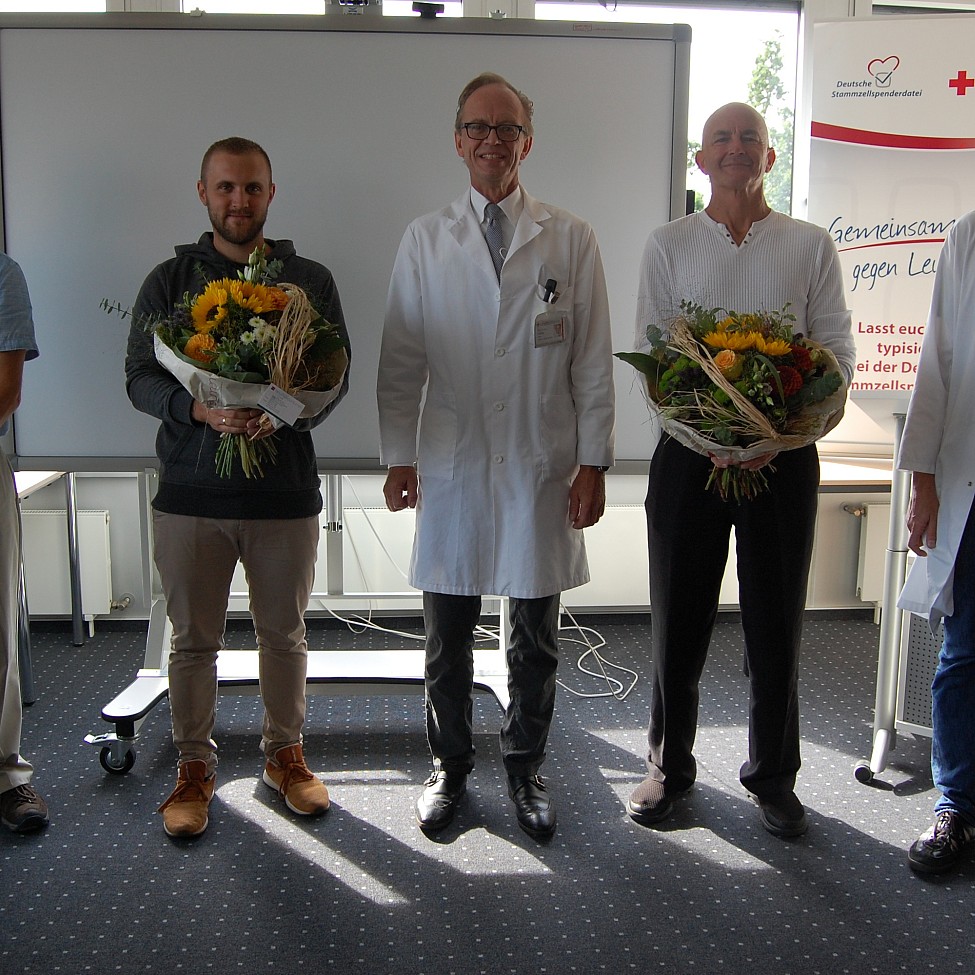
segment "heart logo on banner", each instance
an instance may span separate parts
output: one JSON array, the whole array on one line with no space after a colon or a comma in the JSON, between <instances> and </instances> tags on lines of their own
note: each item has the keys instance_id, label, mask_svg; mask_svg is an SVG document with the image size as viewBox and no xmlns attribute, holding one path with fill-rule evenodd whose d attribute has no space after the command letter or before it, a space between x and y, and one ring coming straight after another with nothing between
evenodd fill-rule
<instances>
[{"instance_id":1,"label":"heart logo on banner","mask_svg":"<svg viewBox=\"0 0 975 975\"><path fill-rule=\"evenodd\" d=\"M899 57L893 55L882 59L876 58L870 61L867 66L868 73L874 78L878 87L887 87L890 85L892 76L899 66L900 62Z\"/></svg>"}]
</instances>

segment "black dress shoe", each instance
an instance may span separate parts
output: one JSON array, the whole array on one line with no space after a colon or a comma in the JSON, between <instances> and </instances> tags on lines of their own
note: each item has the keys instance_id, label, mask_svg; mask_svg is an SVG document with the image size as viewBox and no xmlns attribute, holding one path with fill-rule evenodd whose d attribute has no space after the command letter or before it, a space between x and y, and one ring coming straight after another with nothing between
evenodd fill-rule
<instances>
[{"instance_id":1,"label":"black dress shoe","mask_svg":"<svg viewBox=\"0 0 975 975\"><path fill-rule=\"evenodd\" d=\"M514 803L519 826L528 834L536 838L548 838L554 834L556 826L556 814L554 805L540 777L536 775L530 776L508 775L509 795Z\"/></svg>"},{"instance_id":2,"label":"black dress shoe","mask_svg":"<svg viewBox=\"0 0 975 975\"><path fill-rule=\"evenodd\" d=\"M424 789L416 803L416 821L422 829L432 831L444 828L452 821L458 804L466 791L467 774L437 770L426 780Z\"/></svg>"},{"instance_id":3,"label":"black dress shoe","mask_svg":"<svg viewBox=\"0 0 975 975\"><path fill-rule=\"evenodd\" d=\"M769 833L781 838L791 838L803 835L807 831L808 823L804 808L793 791L770 797L760 797L752 795L752 799L758 804L760 811L760 819L763 826Z\"/></svg>"}]
</instances>

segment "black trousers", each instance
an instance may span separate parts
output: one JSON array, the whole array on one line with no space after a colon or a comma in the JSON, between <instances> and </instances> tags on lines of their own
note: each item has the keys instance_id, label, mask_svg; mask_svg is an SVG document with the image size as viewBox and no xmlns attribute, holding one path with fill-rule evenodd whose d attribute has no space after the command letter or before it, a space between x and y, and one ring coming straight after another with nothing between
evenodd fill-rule
<instances>
[{"instance_id":1,"label":"black trousers","mask_svg":"<svg viewBox=\"0 0 975 975\"><path fill-rule=\"evenodd\" d=\"M427 738L435 764L448 771L467 773L473 769L475 753L472 722L473 655L474 631L481 613L481 597L424 592L423 602L426 643L425 677ZM508 775L535 775L542 763L555 704L560 593L539 599L509 599L510 640L506 653L510 701L503 720L500 736L501 753Z\"/></svg>"},{"instance_id":2,"label":"black trousers","mask_svg":"<svg viewBox=\"0 0 975 975\"><path fill-rule=\"evenodd\" d=\"M800 764L799 737L798 673L801 632L818 501L819 461L815 445L781 453L773 461L774 472L767 471L769 489L753 500L740 503L725 501L704 488L712 466L710 460L666 436L654 453L650 469L646 506L648 533L654 682L648 736L648 768L670 794L684 790L694 782L697 768L693 753L698 718L699 686L717 612L720 586L727 559L731 528L735 529L741 619L745 640L745 672L750 682L748 759L741 767L740 780L750 793L766 798L793 789Z\"/></svg>"}]
</instances>

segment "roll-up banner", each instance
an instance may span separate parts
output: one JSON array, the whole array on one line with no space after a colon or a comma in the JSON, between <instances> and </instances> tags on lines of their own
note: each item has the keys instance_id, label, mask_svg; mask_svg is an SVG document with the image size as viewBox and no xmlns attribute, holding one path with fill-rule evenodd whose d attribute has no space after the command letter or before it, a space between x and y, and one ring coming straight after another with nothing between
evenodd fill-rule
<instances>
[{"instance_id":1,"label":"roll-up banner","mask_svg":"<svg viewBox=\"0 0 975 975\"><path fill-rule=\"evenodd\" d=\"M975 207L975 16L916 18L881 18L819 24L815 28L808 219L828 229L839 250L859 354L850 398L866 407L872 396L906 404L912 388L937 264L945 236L958 217Z\"/></svg>"}]
</instances>

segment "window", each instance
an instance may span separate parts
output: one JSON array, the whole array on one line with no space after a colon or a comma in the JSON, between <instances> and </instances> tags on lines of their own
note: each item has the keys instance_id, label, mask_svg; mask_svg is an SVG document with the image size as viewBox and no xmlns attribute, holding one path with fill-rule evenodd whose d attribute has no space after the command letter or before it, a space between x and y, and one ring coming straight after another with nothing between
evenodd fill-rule
<instances>
[{"instance_id":1,"label":"window","mask_svg":"<svg viewBox=\"0 0 975 975\"><path fill-rule=\"evenodd\" d=\"M412 12L413 0L383 0L383 11L385 16L419 16ZM439 16L450 17L463 17L463 0L443 0L444 12Z\"/></svg>"},{"instance_id":2,"label":"window","mask_svg":"<svg viewBox=\"0 0 975 975\"><path fill-rule=\"evenodd\" d=\"M705 119L718 105L735 100L751 103L765 116L777 155L776 164L766 181L766 194L772 207L790 213L796 73L800 0L766 0L751 10L746 0L695 2L686 0L669 5L607 0L605 4L582 2L552 2L536 0L536 19L624 23L686 23L692 28L688 126L688 187L694 191L698 208L708 193L707 179L696 169L693 158ZM326 0L181 0L184 13L196 9L215 14L326 14ZM105 0L0 0L0 12L106 11ZM419 16L412 11L413 0L383 0L382 16ZM445 17L463 17L463 0L443 0ZM946 6L969 6L968 0L945 0ZM935 0L914 0L927 5ZM909 0L886 0L891 3Z\"/></svg>"},{"instance_id":3,"label":"window","mask_svg":"<svg viewBox=\"0 0 975 975\"><path fill-rule=\"evenodd\" d=\"M626 23L685 23L692 27L688 128L688 188L695 191L697 209L707 200L708 179L696 169L693 159L705 121L714 109L730 101L749 102L766 118L778 160L766 180L766 195L773 208L791 213L792 154L799 19L797 6L781 10L729 8L718 3L671 6L622 3L605 7L599 4L543 2L536 3L536 19Z\"/></svg>"},{"instance_id":4,"label":"window","mask_svg":"<svg viewBox=\"0 0 975 975\"><path fill-rule=\"evenodd\" d=\"M200 10L208 13L223 14L233 13L244 14L325 14L325 0L274 0L273 4L265 0L182 0L182 12L188 13L194 10Z\"/></svg>"},{"instance_id":5,"label":"window","mask_svg":"<svg viewBox=\"0 0 975 975\"><path fill-rule=\"evenodd\" d=\"M0 13L17 13L58 12L67 13L90 12L106 12L106 0L0 0Z\"/></svg>"},{"instance_id":6,"label":"window","mask_svg":"<svg viewBox=\"0 0 975 975\"><path fill-rule=\"evenodd\" d=\"M257 14L326 14L327 0L244 0L182 0L182 8L185 13L197 8L209 13L224 14L230 13ZM414 0L386 0L382 4L382 15L387 16L420 16L412 10ZM450 17L463 17L463 0L437 0L443 3L445 9L441 16ZM348 16L356 16L350 12Z\"/></svg>"}]
</instances>

